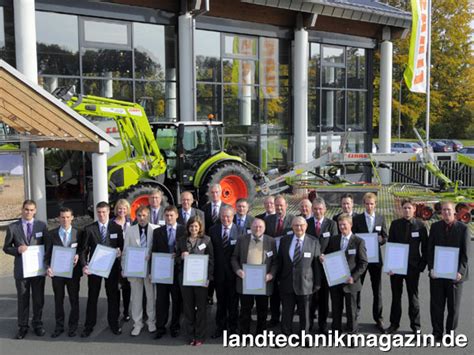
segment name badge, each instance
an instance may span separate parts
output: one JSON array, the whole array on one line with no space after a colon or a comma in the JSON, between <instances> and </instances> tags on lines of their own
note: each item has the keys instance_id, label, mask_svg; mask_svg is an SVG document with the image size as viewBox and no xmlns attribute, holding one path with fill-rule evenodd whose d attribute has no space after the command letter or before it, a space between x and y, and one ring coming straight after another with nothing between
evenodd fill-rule
<instances>
[{"instance_id":1,"label":"name badge","mask_svg":"<svg viewBox=\"0 0 474 355\"><path fill-rule=\"evenodd\" d=\"M311 252L304 252L304 258L311 258Z\"/></svg>"},{"instance_id":2,"label":"name badge","mask_svg":"<svg viewBox=\"0 0 474 355\"><path fill-rule=\"evenodd\" d=\"M159 220L158 223L160 226L164 226L166 224L164 220Z\"/></svg>"},{"instance_id":3,"label":"name badge","mask_svg":"<svg viewBox=\"0 0 474 355\"><path fill-rule=\"evenodd\" d=\"M112 233L114 234L110 234L110 239L117 239L118 237L116 233Z\"/></svg>"},{"instance_id":4,"label":"name badge","mask_svg":"<svg viewBox=\"0 0 474 355\"><path fill-rule=\"evenodd\" d=\"M348 252L349 255L356 255L356 249L349 249Z\"/></svg>"},{"instance_id":5,"label":"name badge","mask_svg":"<svg viewBox=\"0 0 474 355\"><path fill-rule=\"evenodd\" d=\"M413 238L418 238L419 236L419 232L412 232L411 234Z\"/></svg>"},{"instance_id":6,"label":"name badge","mask_svg":"<svg viewBox=\"0 0 474 355\"><path fill-rule=\"evenodd\" d=\"M273 255L273 251L269 251L266 253L267 257L272 257Z\"/></svg>"},{"instance_id":7,"label":"name badge","mask_svg":"<svg viewBox=\"0 0 474 355\"><path fill-rule=\"evenodd\" d=\"M251 229L247 229L247 234L251 234Z\"/></svg>"},{"instance_id":8,"label":"name badge","mask_svg":"<svg viewBox=\"0 0 474 355\"><path fill-rule=\"evenodd\" d=\"M235 245L237 242L237 240L230 240L230 245Z\"/></svg>"},{"instance_id":9,"label":"name badge","mask_svg":"<svg viewBox=\"0 0 474 355\"><path fill-rule=\"evenodd\" d=\"M324 232L323 235L324 238L326 238L330 237L330 232Z\"/></svg>"},{"instance_id":10,"label":"name badge","mask_svg":"<svg viewBox=\"0 0 474 355\"><path fill-rule=\"evenodd\" d=\"M37 232L36 234L35 232L35 237L38 238L42 238L43 237L43 233L41 232Z\"/></svg>"},{"instance_id":11,"label":"name badge","mask_svg":"<svg viewBox=\"0 0 474 355\"><path fill-rule=\"evenodd\" d=\"M203 250L206 248L206 244L200 244L198 247L198 249L202 251Z\"/></svg>"},{"instance_id":12,"label":"name badge","mask_svg":"<svg viewBox=\"0 0 474 355\"><path fill-rule=\"evenodd\" d=\"M377 226L376 225L375 230L380 232L382 229L382 227L381 226Z\"/></svg>"},{"instance_id":13,"label":"name badge","mask_svg":"<svg viewBox=\"0 0 474 355\"><path fill-rule=\"evenodd\" d=\"M287 235L291 235L294 233L292 231L288 231L287 234Z\"/></svg>"},{"instance_id":14,"label":"name badge","mask_svg":"<svg viewBox=\"0 0 474 355\"><path fill-rule=\"evenodd\" d=\"M79 243L72 243L70 247L73 248L77 248L78 244Z\"/></svg>"}]
</instances>

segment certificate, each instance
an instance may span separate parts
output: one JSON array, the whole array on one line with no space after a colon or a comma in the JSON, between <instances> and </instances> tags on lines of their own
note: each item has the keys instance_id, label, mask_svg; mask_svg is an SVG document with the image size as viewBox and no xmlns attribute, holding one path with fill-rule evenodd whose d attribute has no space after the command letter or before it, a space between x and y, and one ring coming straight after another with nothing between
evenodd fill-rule
<instances>
[{"instance_id":1,"label":"certificate","mask_svg":"<svg viewBox=\"0 0 474 355\"><path fill-rule=\"evenodd\" d=\"M331 287L336 285L345 283L350 276L351 276L350 271L345 255L344 251L337 251L324 256L323 268L329 285Z\"/></svg>"},{"instance_id":2,"label":"certificate","mask_svg":"<svg viewBox=\"0 0 474 355\"><path fill-rule=\"evenodd\" d=\"M152 253L151 280L152 283L167 284L173 284L174 280L174 259L172 254L166 253Z\"/></svg>"},{"instance_id":3,"label":"certificate","mask_svg":"<svg viewBox=\"0 0 474 355\"><path fill-rule=\"evenodd\" d=\"M379 261L379 249L378 234L376 233L357 233L357 234L360 238L364 239L367 252L367 256L369 264L370 263L378 263Z\"/></svg>"},{"instance_id":4,"label":"certificate","mask_svg":"<svg viewBox=\"0 0 474 355\"><path fill-rule=\"evenodd\" d=\"M259 265L243 264L243 270L245 275L243 279L243 294L248 295L266 295L266 264Z\"/></svg>"},{"instance_id":5,"label":"certificate","mask_svg":"<svg viewBox=\"0 0 474 355\"><path fill-rule=\"evenodd\" d=\"M206 286L208 278L208 255L192 254L185 257L184 260L183 286Z\"/></svg>"},{"instance_id":6,"label":"certificate","mask_svg":"<svg viewBox=\"0 0 474 355\"><path fill-rule=\"evenodd\" d=\"M44 245L32 245L34 246L29 246L25 252L20 255L22 255L23 277L26 278L40 276L44 276L45 272L44 263Z\"/></svg>"},{"instance_id":7,"label":"certificate","mask_svg":"<svg viewBox=\"0 0 474 355\"><path fill-rule=\"evenodd\" d=\"M435 246L434 263L433 271L435 277L440 278L455 280L457 279L458 268L459 262L459 248Z\"/></svg>"},{"instance_id":8,"label":"certificate","mask_svg":"<svg viewBox=\"0 0 474 355\"><path fill-rule=\"evenodd\" d=\"M94 253L89 263L88 268L90 273L101 277L108 278L113 265L117 256L117 250L114 248L106 247L102 245L97 245L95 249Z\"/></svg>"},{"instance_id":9,"label":"certificate","mask_svg":"<svg viewBox=\"0 0 474 355\"><path fill-rule=\"evenodd\" d=\"M74 258L76 254L76 248L67 248L59 246L53 246L51 262L51 268L53 272L53 277L60 276L58 277L72 278L74 263Z\"/></svg>"},{"instance_id":10,"label":"certificate","mask_svg":"<svg viewBox=\"0 0 474 355\"><path fill-rule=\"evenodd\" d=\"M409 252L409 244L397 243L387 242L385 246L385 260L383 268L383 272L393 272L394 274L407 275L408 262Z\"/></svg>"},{"instance_id":11,"label":"certificate","mask_svg":"<svg viewBox=\"0 0 474 355\"><path fill-rule=\"evenodd\" d=\"M146 256L147 258L148 249L139 247L127 247L125 251L125 259L124 268L123 272L125 277L145 278L147 273L147 263Z\"/></svg>"}]
</instances>

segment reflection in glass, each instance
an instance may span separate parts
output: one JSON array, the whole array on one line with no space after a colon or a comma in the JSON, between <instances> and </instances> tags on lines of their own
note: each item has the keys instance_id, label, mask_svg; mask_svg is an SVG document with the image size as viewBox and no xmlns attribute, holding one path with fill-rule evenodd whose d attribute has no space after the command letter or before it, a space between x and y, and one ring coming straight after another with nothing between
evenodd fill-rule
<instances>
[{"instance_id":1,"label":"reflection in glass","mask_svg":"<svg viewBox=\"0 0 474 355\"><path fill-rule=\"evenodd\" d=\"M291 155L289 147L290 147L290 139L288 135L269 135L267 136L262 136L262 144L267 147L267 155L266 159L268 163L268 169L278 168L282 169L286 168L291 164L289 159ZM266 140L266 142L263 141Z\"/></svg>"},{"instance_id":2,"label":"reflection in glass","mask_svg":"<svg viewBox=\"0 0 474 355\"><path fill-rule=\"evenodd\" d=\"M221 58L220 51L220 33L210 31L196 30L195 35L196 70L196 81L206 81L221 82L220 69L221 64L220 59Z\"/></svg>"},{"instance_id":3,"label":"reflection in glass","mask_svg":"<svg viewBox=\"0 0 474 355\"><path fill-rule=\"evenodd\" d=\"M236 35L224 34L224 48L226 56L253 57L257 56L257 39L249 37Z\"/></svg>"},{"instance_id":4,"label":"reflection in glass","mask_svg":"<svg viewBox=\"0 0 474 355\"><path fill-rule=\"evenodd\" d=\"M346 149L346 152L358 153L366 151L365 150L365 134L361 133L350 133L347 141L345 149Z\"/></svg>"},{"instance_id":5,"label":"reflection in glass","mask_svg":"<svg viewBox=\"0 0 474 355\"><path fill-rule=\"evenodd\" d=\"M249 60L227 59L223 59L223 70L224 76L223 81L226 83L232 83L246 85L253 85L257 80L256 62Z\"/></svg>"},{"instance_id":6,"label":"reflection in glass","mask_svg":"<svg viewBox=\"0 0 474 355\"><path fill-rule=\"evenodd\" d=\"M261 93L260 98L260 122L266 124L270 132L289 132L290 128L289 102L288 101L289 94L288 91L288 87L280 87L280 96L276 98L270 99L266 98Z\"/></svg>"},{"instance_id":7,"label":"reflection in glass","mask_svg":"<svg viewBox=\"0 0 474 355\"><path fill-rule=\"evenodd\" d=\"M321 120L322 130L338 130L336 131L344 130L344 91L328 90L322 90L322 113Z\"/></svg>"},{"instance_id":8,"label":"reflection in glass","mask_svg":"<svg viewBox=\"0 0 474 355\"><path fill-rule=\"evenodd\" d=\"M93 20L88 19L84 21L84 40L88 42L92 42L106 44L116 44L122 46L126 46L130 44L129 33L129 25L124 22L116 22Z\"/></svg>"},{"instance_id":9,"label":"reflection in glass","mask_svg":"<svg viewBox=\"0 0 474 355\"><path fill-rule=\"evenodd\" d=\"M347 47L347 84L348 88L366 88L366 62L365 49L357 48L353 48Z\"/></svg>"},{"instance_id":10,"label":"reflection in glass","mask_svg":"<svg viewBox=\"0 0 474 355\"><path fill-rule=\"evenodd\" d=\"M320 64L320 43L310 43L310 56L308 64L308 87L316 87L320 85L319 81L320 75L319 76Z\"/></svg>"},{"instance_id":11,"label":"reflection in glass","mask_svg":"<svg viewBox=\"0 0 474 355\"><path fill-rule=\"evenodd\" d=\"M323 45L323 59L324 63L333 63L344 64L344 48L340 47L330 46Z\"/></svg>"},{"instance_id":12,"label":"reflection in glass","mask_svg":"<svg viewBox=\"0 0 474 355\"><path fill-rule=\"evenodd\" d=\"M176 98L167 100L165 100L165 82L158 82L136 81L135 86L136 101L140 103L144 108L149 121L171 120L173 117L168 116L171 110L168 109L167 105L171 105L176 106Z\"/></svg>"},{"instance_id":13,"label":"reflection in glass","mask_svg":"<svg viewBox=\"0 0 474 355\"><path fill-rule=\"evenodd\" d=\"M226 133L239 133L235 131L236 126L249 126L255 123L256 111L255 88L251 86L225 85L224 90L223 110L226 129Z\"/></svg>"},{"instance_id":14,"label":"reflection in glass","mask_svg":"<svg viewBox=\"0 0 474 355\"><path fill-rule=\"evenodd\" d=\"M58 87L69 87L74 85L77 93L79 92L80 88L80 83L79 78L62 77L52 76L39 76L38 80L38 84L41 86L47 91L51 93Z\"/></svg>"},{"instance_id":15,"label":"reflection in glass","mask_svg":"<svg viewBox=\"0 0 474 355\"><path fill-rule=\"evenodd\" d=\"M323 66L322 71L322 86L325 87L332 87L343 88L345 85L345 69L343 68L334 67L330 66Z\"/></svg>"},{"instance_id":16,"label":"reflection in glass","mask_svg":"<svg viewBox=\"0 0 474 355\"><path fill-rule=\"evenodd\" d=\"M196 111L198 120L208 120L208 115L213 114L215 120L219 121L223 120L220 114L221 110L221 85L207 84L201 84L197 83L197 102Z\"/></svg>"},{"instance_id":17,"label":"reflection in glass","mask_svg":"<svg viewBox=\"0 0 474 355\"><path fill-rule=\"evenodd\" d=\"M115 78L122 77L132 77L132 52L129 51L106 49L85 49L85 50L82 56L82 63L83 75L88 76L103 77L107 77L111 76Z\"/></svg>"},{"instance_id":18,"label":"reflection in glass","mask_svg":"<svg viewBox=\"0 0 474 355\"><path fill-rule=\"evenodd\" d=\"M5 45L5 41L4 24L4 14L3 7L0 6L0 58L3 50L4 50Z\"/></svg>"},{"instance_id":19,"label":"reflection in glass","mask_svg":"<svg viewBox=\"0 0 474 355\"><path fill-rule=\"evenodd\" d=\"M366 122L366 92L354 91L348 91L347 94L348 105L347 122L347 127L356 130L365 130Z\"/></svg>"},{"instance_id":20,"label":"reflection in glass","mask_svg":"<svg viewBox=\"0 0 474 355\"><path fill-rule=\"evenodd\" d=\"M112 97L115 99L126 101L133 101L132 81L108 80L95 80L87 79L83 81L83 86L84 90L83 94L87 95L91 95L107 97Z\"/></svg>"}]
</instances>

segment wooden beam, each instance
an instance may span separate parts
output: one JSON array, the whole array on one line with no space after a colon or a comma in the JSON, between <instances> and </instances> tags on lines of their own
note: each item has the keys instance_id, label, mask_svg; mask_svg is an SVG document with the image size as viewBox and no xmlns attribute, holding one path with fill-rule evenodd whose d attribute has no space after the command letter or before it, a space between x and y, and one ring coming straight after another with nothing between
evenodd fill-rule
<instances>
[{"instance_id":1,"label":"wooden beam","mask_svg":"<svg viewBox=\"0 0 474 355\"><path fill-rule=\"evenodd\" d=\"M67 150L83 151L88 152L99 152L99 147L98 143L88 142L66 141L54 140L49 141L39 141L34 143L39 147L48 148L55 148Z\"/></svg>"}]
</instances>

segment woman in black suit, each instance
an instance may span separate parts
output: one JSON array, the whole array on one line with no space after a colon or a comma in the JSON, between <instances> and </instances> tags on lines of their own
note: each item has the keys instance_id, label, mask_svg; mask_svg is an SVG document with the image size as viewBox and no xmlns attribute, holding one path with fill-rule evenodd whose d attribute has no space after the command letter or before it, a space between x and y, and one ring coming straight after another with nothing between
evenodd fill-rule
<instances>
[{"instance_id":1,"label":"woman in black suit","mask_svg":"<svg viewBox=\"0 0 474 355\"><path fill-rule=\"evenodd\" d=\"M202 220L198 217L191 217L188 221L186 228L186 236L177 241L176 254L181 256L180 272L179 275L183 301L184 321L185 328L187 333L191 339L189 345L198 346L203 344L206 335L207 327L207 287L193 286L183 286L184 259L191 254L209 255L208 264L208 276L207 285L213 278L214 264L213 253L213 249L210 237L205 235Z\"/></svg>"}]
</instances>

